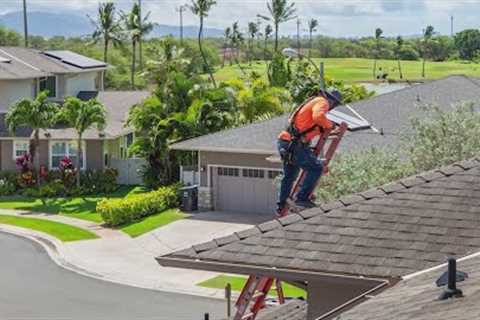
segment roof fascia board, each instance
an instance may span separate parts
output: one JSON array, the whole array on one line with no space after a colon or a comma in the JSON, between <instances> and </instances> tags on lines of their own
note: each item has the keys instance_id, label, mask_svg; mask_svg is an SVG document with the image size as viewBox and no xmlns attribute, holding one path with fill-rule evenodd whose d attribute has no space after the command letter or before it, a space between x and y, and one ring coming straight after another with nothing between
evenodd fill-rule
<instances>
[{"instance_id":1,"label":"roof fascia board","mask_svg":"<svg viewBox=\"0 0 480 320\"><path fill-rule=\"evenodd\" d=\"M172 145L170 148L171 150L184 151L191 151L214 152L235 153L256 154L261 155L265 155L269 156L275 153L275 151L271 150L270 151L257 149L241 149L229 148L207 147L184 147Z\"/></svg>"},{"instance_id":2,"label":"roof fascia board","mask_svg":"<svg viewBox=\"0 0 480 320\"><path fill-rule=\"evenodd\" d=\"M302 271L291 269L268 267L264 267L252 265L215 262L204 261L199 259L193 260L170 257L156 257L157 262L161 265L167 267L173 267L200 270L205 270L217 272L232 273L249 275L254 274L293 281L321 281L326 283L339 284L364 284L366 280L380 283L387 282L395 282L398 280L392 279L367 277L336 274L318 272Z\"/></svg>"}]
</instances>

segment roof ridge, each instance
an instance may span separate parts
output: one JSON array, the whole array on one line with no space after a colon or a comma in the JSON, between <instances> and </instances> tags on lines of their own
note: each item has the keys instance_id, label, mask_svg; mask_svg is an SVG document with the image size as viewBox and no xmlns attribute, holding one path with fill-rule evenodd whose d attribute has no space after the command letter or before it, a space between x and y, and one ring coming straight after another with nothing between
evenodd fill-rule
<instances>
[{"instance_id":1,"label":"roof ridge","mask_svg":"<svg viewBox=\"0 0 480 320\"><path fill-rule=\"evenodd\" d=\"M211 249L221 247L233 242L253 236L262 234L280 227L287 226L300 221L304 221L322 214L325 214L336 209L344 208L357 203L375 198L383 197L393 193L427 183L478 167L480 167L480 156L474 158L460 161L434 169L403 178L396 181L361 192L343 196L337 199L322 204L318 207L291 214L281 218L274 219L233 234L211 240L207 242L194 245L191 248L177 252L176 255L181 255L182 252L189 252L193 249L197 254Z\"/></svg>"}]
</instances>

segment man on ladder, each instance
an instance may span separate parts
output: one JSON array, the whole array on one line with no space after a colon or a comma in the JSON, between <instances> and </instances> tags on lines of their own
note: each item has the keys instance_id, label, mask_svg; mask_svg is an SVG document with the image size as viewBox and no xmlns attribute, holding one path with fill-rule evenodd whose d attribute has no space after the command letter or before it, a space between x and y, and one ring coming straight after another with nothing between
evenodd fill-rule
<instances>
[{"instance_id":1,"label":"man on ladder","mask_svg":"<svg viewBox=\"0 0 480 320\"><path fill-rule=\"evenodd\" d=\"M295 204L298 208L311 208L315 206L314 202L310 198L313 191L324 169L322 163L311 149L311 143L313 139L321 135L324 130L329 130L333 128L334 123L327 119L327 113L341 103L342 98L340 92L336 90L328 91L321 90L318 94L311 98L301 105L290 115L288 128L280 133L277 144L279 152L283 162L283 177L281 184L277 206L277 215L281 216L285 209L291 190L298 175L301 169L305 171L305 176L296 195Z\"/></svg>"}]
</instances>

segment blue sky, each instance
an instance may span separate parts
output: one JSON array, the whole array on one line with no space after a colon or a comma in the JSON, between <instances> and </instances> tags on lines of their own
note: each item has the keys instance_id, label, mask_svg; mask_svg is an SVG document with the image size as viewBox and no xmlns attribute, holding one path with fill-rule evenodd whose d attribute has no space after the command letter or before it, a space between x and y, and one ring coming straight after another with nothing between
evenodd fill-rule
<instances>
[{"instance_id":1,"label":"blue sky","mask_svg":"<svg viewBox=\"0 0 480 320\"><path fill-rule=\"evenodd\" d=\"M320 25L318 32L324 34L332 36L360 36L373 34L375 27L381 27L387 35L409 35L420 34L425 26L430 24L434 26L437 31L443 34L450 34L450 15L454 16L454 27L456 31L468 28L478 28L480 24L478 17L480 13L480 0L331 0L296 0L296 5L300 19L304 22L302 29L306 28L306 20L313 18L319 19ZM207 19L206 24L211 27L225 28L233 22L238 21L245 26L248 22L256 20L256 13L266 14L266 0L217 0L217 4ZM29 10L56 12L74 12L78 14L93 14L98 4L98 0L28 0ZM151 11L152 20L162 24L178 25L178 16L174 8L190 0L143 0L145 11ZM0 13L21 10L21 0L0 0L3 4L0 8ZM286 34L293 34L296 29L295 21L291 21L282 26L281 33ZM135 0L113 0L120 9L128 9ZM197 19L188 12L184 15L185 25L197 24Z\"/></svg>"}]
</instances>

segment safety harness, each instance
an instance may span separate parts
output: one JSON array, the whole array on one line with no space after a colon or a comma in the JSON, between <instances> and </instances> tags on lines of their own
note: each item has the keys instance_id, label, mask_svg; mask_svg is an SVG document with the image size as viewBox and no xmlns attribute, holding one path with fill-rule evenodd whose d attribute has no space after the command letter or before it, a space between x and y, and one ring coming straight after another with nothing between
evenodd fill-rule
<instances>
[{"instance_id":1,"label":"safety harness","mask_svg":"<svg viewBox=\"0 0 480 320\"><path fill-rule=\"evenodd\" d=\"M295 108L290 115L288 121L288 125L286 130L290 135L291 139L286 149L281 149L280 152L281 159L288 164L293 164L293 156L295 147L299 141L300 142L304 143L303 138L309 133L315 130L319 130L321 134L323 130L322 126L315 125L300 132L295 126L295 121L298 114L300 110L318 96L314 96L309 98L304 102Z\"/></svg>"}]
</instances>

